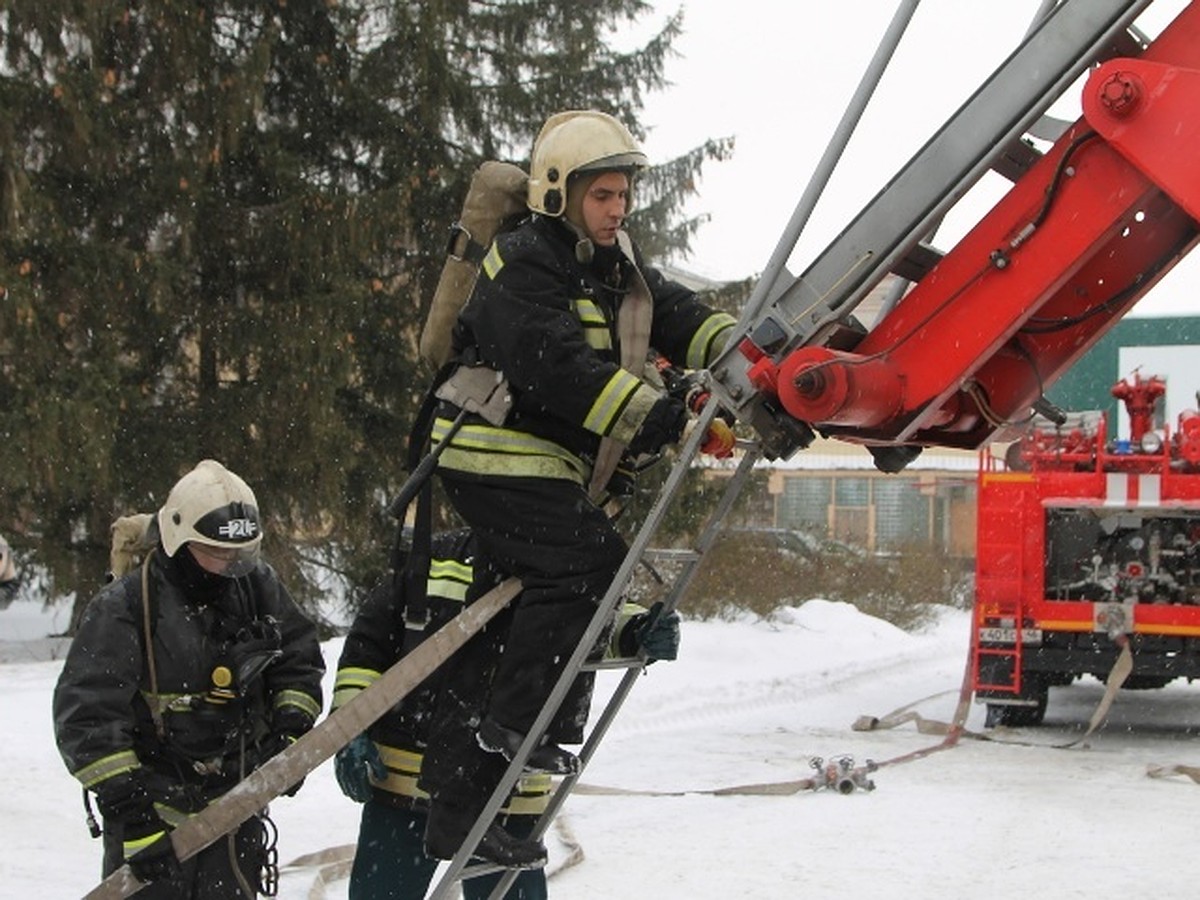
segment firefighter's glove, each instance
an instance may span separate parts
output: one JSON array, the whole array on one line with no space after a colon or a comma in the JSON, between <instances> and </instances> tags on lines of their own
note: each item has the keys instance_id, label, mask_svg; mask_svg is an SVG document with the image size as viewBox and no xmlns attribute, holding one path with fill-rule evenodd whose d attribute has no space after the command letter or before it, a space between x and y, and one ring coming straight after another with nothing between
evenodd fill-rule
<instances>
[{"instance_id":1,"label":"firefighter's glove","mask_svg":"<svg viewBox=\"0 0 1200 900\"><path fill-rule=\"evenodd\" d=\"M165 830L162 822L158 821L159 830L139 840L134 840L130 832L126 832L124 844L127 864L135 878L142 883L169 881L174 879L180 872L180 864L169 836ZM130 853L133 847L141 847L135 852Z\"/></svg>"},{"instance_id":2,"label":"firefighter's glove","mask_svg":"<svg viewBox=\"0 0 1200 900\"><path fill-rule=\"evenodd\" d=\"M735 435L729 424L722 418L716 416L711 423L699 448L701 453L709 455L719 459L725 459L732 456L735 445Z\"/></svg>"},{"instance_id":3,"label":"firefighter's glove","mask_svg":"<svg viewBox=\"0 0 1200 900\"><path fill-rule=\"evenodd\" d=\"M364 733L359 735L338 751L335 757L335 773L337 781L344 795L355 802L364 803L371 798L373 782L385 780L387 772L375 743Z\"/></svg>"},{"instance_id":4,"label":"firefighter's glove","mask_svg":"<svg viewBox=\"0 0 1200 900\"><path fill-rule=\"evenodd\" d=\"M677 611L663 612L663 601L658 601L645 613L640 614L631 620L630 625L634 630L639 648L644 651L648 660L673 660L677 659L680 642L680 617Z\"/></svg>"},{"instance_id":5,"label":"firefighter's glove","mask_svg":"<svg viewBox=\"0 0 1200 900\"><path fill-rule=\"evenodd\" d=\"M314 723L310 715L298 707L291 705L285 705L276 709L272 717L271 727L275 743L274 752L279 752L289 746L310 730Z\"/></svg>"},{"instance_id":6,"label":"firefighter's glove","mask_svg":"<svg viewBox=\"0 0 1200 900\"><path fill-rule=\"evenodd\" d=\"M154 809L152 798L146 789L141 770L136 769L109 778L96 788L98 807L108 828L119 827L123 842L124 855L134 875L142 882L170 879L179 869L179 863L168 835L168 829Z\"/></svg>"},{"instance_id":7,"label":"firefighter's glove","mask_svg":"<svg viewBox=\"0 0 1200 900\"><path fill-rule=\"evenodd\" d=\"M264 762L287 749L312 728L313 722L308 714L293 706L285 706L276 710L272 718L272 732L263 740L261 761ZM294 796L304 784L303 778L283 792L285 796Z\"/></svg>"},{"instance_id":8,"label":"firefighter's glove","mask_svg":"<svg viewBox=\"0 0 1200 900\"><path fill-rule=\"evenodd\" d=\"M668 396L661 396L650 409L637 432L629 443L629 451L636 456L643 454L657 454L667 445L677 443L682 435L687 419L687 411L683 402Z\"/></svg>"}]
</instances>

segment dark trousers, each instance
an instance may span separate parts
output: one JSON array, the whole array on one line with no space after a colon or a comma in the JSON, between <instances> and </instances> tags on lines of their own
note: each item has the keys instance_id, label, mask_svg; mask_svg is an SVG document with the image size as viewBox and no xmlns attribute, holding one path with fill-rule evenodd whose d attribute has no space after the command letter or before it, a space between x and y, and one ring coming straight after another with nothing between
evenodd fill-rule
<instances>
[{"instance_id":1,"label":"dark trousers","mask_svg":"<svg viewBox=\"0 0 1200 900\"><path fill-rule=\"evenodd\" d=\"M231 858L232 853L247 883L256 891L263 862L262 824L253 816L231 835L224 836L192 857L180 863L181 874L178 879L150 883L137 892L136 896L145 900L246 900L246 895L236 876ZM106 822L104 828L104 850L103 873L105 877L123 866L123 832L119 823Z\"/></svg>"},{"instance_id":2,"label":"dark trousers","mask_svg":"<svg viewBox=\"0 0 1200 900\"><path fill-rule=\"evenodd\" d=\"M625 556L627 546L604 512L588 499L583 488L568 482L543 479L464 476L442 471L442 484L456 511L474 531L477 547L475 580L469 600L482 595L501 577L516 576L525 586L513 606L505 634L498 643L495 635L475 638L447 665L442 691L449 708L456 698L481 691L479 679L490 672L491 689L482 714L510 729L527 734L547 700ZM507 765L498 754L484 753L476 744L473 718L459 715L435 720L424 761L422 785L437 799L462 808L464 817L483 807ZM586 706L589 678L574 685L549 733L562 741L578 740L580 708Z\"/></svg>"},{"instance_id":3,"label":"dark trousers","mask_svg":"<svg viewBox=\"0 0 1200 900\"><path fill-rule=\"evenodd\" d=\"M355 857L349 883L349 900L424 900L439 863L424 856L422 841L427 817L424 809L404 808L372 799L364 805ZM544 869L521 871L505 895L505 900L547 900L547 890ZM462 884L464 900L486 900L503 876L497 873L464 880ZM536 816L506 816L505 827L516 836L528 836L536 823Z\"/></svg>"}]
</instances>

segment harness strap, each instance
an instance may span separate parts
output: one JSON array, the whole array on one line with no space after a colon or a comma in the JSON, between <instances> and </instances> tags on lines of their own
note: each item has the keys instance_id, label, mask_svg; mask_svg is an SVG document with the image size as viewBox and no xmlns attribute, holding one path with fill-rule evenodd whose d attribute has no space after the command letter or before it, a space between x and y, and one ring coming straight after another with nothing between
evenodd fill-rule
<instances>
[{"instance_id":1,"label":"harness strap","mask_svg":"<svg viewBox=\"0 0 1200 900\"><path fill-rule=\"evenodd\" d=\"M620 345L621 367L641 379L646 363L653 317L653 298L636 262L631 240L625 231L618 231L617 236L619 246L629 262L632 275L630 287L622 301L617 316L617 328ZM599 501L626 448L626 444L602 436L587 491L594 501Z\"/></svg>"},{"instance_id":2,"label":"harness strap","mask_svg":"<svg viewBox=\"0 0 1200 900\"><path fill-rule=\"evenodd\" d=\"M428 593L428 583L432 553L431 547L432 537L432 490L430 481L426 481L421 488L417 501L412 544L405 563L402 576L404 587L404 614L403 655L407 655L423 640L430 621Z\"/></svg>"},{"instance_id":3,"label":"harness strap","mask_svg":"<svg viewBox=\"0 0 1200 900\"><path fill-rule=\"evenodd\" d=\"M413 535L410 549L405 553L403 535L407 509L393 506L392 513L398 518L397 535L392 558L393 596L399 587L403 587L403 605L397 604L397 613L404 617L403 654L407 655L422 639L429 622L429 607L427 589L431 556L432 524L432 497L431 480L427 474L417 493ZM416 474L428 449L440 390L459 367L457 360L452 360L440 368L424 398L409 436L406 454L406 468Z\"/></svg>"},{"instance_id":4,"label":"harness strap","mask_svg":"<svg viewBox=\"0 0 1200 900\"><path fill-rule=\"evenodd\" d=\"M141 596L143 619L144 640L150 684L150 712L159 740L165 742L166 736L165 724L160 706L155 656L153 642L153 626L148 576L149 564L157 548L152 548L146 555L141 567Z\"/></svg>"}]
</instances>

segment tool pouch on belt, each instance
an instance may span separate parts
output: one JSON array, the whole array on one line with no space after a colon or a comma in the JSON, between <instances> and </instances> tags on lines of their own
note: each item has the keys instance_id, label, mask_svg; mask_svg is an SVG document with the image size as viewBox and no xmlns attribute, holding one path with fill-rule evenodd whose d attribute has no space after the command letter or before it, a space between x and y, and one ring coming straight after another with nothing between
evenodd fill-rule
<instances>
[{"instance_id":1,"label":"tool pouch on belt","mask_svg":"<svg viewBox=\"0 0 1200 900\"><path fill-rule=\"evenodd\" d=\"M436 389L435 396L471 413L477 414L496 427L503 426L512 408L512 400L507 381L502 373L483 365L471 366L461 365Z\"/></svg>"},{"instance_id":2,"label":"tool pouch on belt","mask_svg":"<svg viewBox=\"0 0 1200 900\"><path fill-rule=\"evenodd\" d=\"M439 368L449 360L451 352L451 333L459 312L473 290L481 262L495 235L527 215L527 173L511 163L488 161L482 164L474 174L458 220L451 226L447 254L419 343L420 356L435 368Z\"/></svg>"}]
</instances>

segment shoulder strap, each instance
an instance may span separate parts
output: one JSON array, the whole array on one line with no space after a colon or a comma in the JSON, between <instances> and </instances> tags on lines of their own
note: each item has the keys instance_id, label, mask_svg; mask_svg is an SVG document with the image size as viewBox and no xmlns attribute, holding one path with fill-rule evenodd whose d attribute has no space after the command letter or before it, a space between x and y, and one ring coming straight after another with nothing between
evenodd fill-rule
<instances>
[{"instance_id":1,"label":"shoulder strap","mask_svg":"<svg viewBox=\"0 0 1200 900\"><path fill-rule=\"evenodd\" d=\"M144 644L150 683L150 700L149 707L159 741L166 740L166 731L159 702L155 654L154 649L155 613L149 588L149 569L150 561L157 551L153 547L145 556L141 566L141 598Z\"/></svg>"},{"instance_id":2,"label":"shoulder strap","mask_svg":"<svg viewBox=\"0 0 1200 900\"><path fill-rule=\"evenodd\" d=\"M617 328L620 345L622 368L639 378L643 376L648 351L653 315L653 299L648 286L637 265L632 243L628 235L622 230L617 233L619 246L629 261L632 274L630 287L622 301L618 313ZM588 490L594 501L601 497L625 450L625 445L608 437L601 438Z\"/></svg>"}]
</instances>

